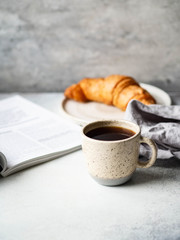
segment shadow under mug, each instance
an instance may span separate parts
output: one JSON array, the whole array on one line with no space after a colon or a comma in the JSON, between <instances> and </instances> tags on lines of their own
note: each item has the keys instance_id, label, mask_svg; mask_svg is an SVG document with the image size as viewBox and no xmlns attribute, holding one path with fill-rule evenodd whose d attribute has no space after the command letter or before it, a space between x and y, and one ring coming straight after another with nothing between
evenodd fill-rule
<instances>
[{"instance_id":1,"label":"shadow under mug","mask_svg":"<svg viewBox=\"0 0 180 240\"><path fill-rule=\"evenodd\" d=\"M82 131L82 149L86 159L88 168L88 171L94 180L103 185L109 186L113 186L120 185L126 182L130 179L137 168L147 168L152 166L156 160L157 154L157 149L155 143L151 140L147 138L141 136L140 132L140 128L137 124L124 120L104 120L90 123L85 126ZM128 129L134 132L134 135L128 138L121 140L109 140L111 141L98 140L87 136L88 132L95 129L101 128L102 127L120 127ZM139 159L139 149L141 143L145 143L149 145L152 151L151 158L145 162L141 162Z\"/></svg>"}]
</instances>

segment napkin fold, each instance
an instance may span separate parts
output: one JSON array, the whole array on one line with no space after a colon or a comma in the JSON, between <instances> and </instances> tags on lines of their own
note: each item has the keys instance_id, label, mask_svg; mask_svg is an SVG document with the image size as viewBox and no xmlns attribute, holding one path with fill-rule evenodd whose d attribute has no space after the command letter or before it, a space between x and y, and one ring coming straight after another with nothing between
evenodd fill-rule
<instances>
[{"instance_id":1,"label":"napkin fold","mask_svg":"<svg viewBox=\"0 0 180 240\"><path fill-rule=\"evenodd\" d=\"M131 100L128 105L126 111L125 115L125 119L138 124L141 128L141 136L147 137L151 139L156 143L158 150L157 158L163 159L167 159L173 157L180 158L180 106L176 105L169 106L157 105L146 105L136 100ZM140 154L144 156L149 157L151 152L149 148L145 145L140 147Z\"/></svg>"}]
</instances>

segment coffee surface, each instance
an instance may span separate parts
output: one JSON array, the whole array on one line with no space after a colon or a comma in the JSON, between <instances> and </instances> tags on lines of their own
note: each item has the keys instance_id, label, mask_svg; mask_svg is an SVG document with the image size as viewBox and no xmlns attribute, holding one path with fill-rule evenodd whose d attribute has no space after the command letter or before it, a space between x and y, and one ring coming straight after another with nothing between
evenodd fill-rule
<instances>
[{"instance_id":1,"label":"coffee surface","mask_svg":"<svg viewBox=\"0 0 180 240\"><path fill-rule=\"evenodd\" d=\"M126 139L134 135L136 133L132 131L132 130L120 127L113 126L110 126L106 127L102 127L91 130L90 131L86 133L86 136L90 137L90 138L99 140L110 141L121 140Z\"/></svg>"}]
</instances>

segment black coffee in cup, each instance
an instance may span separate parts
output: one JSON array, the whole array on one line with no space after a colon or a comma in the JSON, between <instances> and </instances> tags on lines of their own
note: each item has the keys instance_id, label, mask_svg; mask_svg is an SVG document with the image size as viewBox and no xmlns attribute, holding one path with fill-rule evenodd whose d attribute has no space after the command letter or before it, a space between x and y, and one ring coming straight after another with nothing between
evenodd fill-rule
<instances>
[{"instance_id":1,"label":"black coffee in cup","mask_svg":"<svg viewBox=\"0 0 180 240\"><path fill-rule=\"evenodd\" d=\"M107 126L105 127L101 127L93 129L86 133L86 136L90 137L90 138L99 140L108 141L123 140L131 137L136 133L131 130L126 128L115 126Z\"/></svg>"}]
</instances>

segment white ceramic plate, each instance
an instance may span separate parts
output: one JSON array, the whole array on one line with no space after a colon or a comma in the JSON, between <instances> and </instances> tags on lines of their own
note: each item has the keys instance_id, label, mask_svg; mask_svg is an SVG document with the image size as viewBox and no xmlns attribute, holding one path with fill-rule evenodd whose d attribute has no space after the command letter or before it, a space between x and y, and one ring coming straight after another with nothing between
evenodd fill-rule
<instances>
[{"instance_id":1,"label":"white ceramic plate","mask_svg":"<svg viewBox=\"0 0 180 240\"><path fill-rule=\"evenodd\" d=\"M67 117L69 118L79 125L83 126L84 125L90 122L99 120L112 119L123 119L124 117L125 112L124 112L117 108L113 106L106 105L102 103L92 102L83 103L77 102L76 101L64 98L61 103L61 109L63 113ZM147 84L145 84L141 83L140 85L150 93L155 99L157 103L157 104L164 105L171 105L171 99L169 95L167 93L160 89L154 86Z\"/></svg>"}]
</instances>

